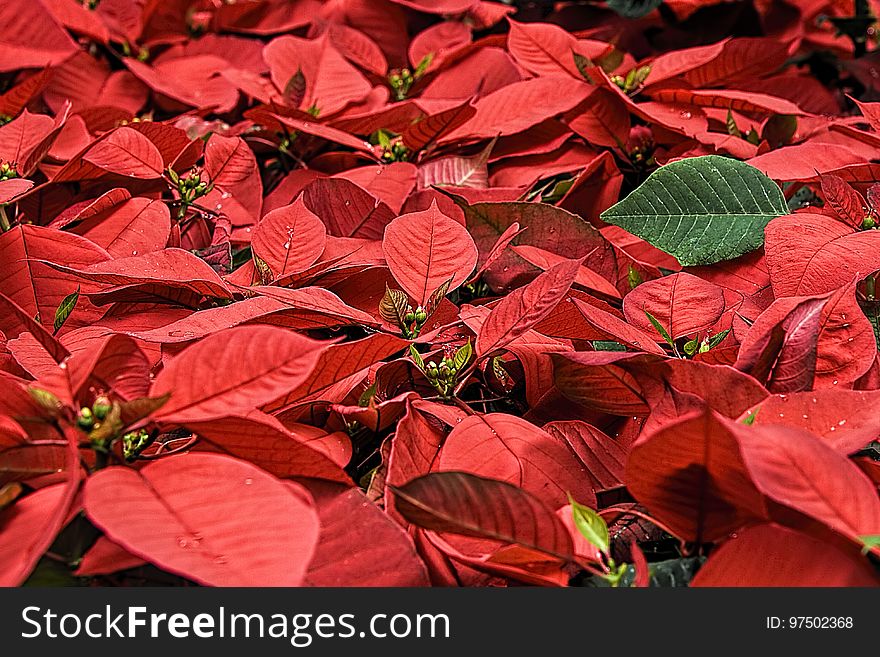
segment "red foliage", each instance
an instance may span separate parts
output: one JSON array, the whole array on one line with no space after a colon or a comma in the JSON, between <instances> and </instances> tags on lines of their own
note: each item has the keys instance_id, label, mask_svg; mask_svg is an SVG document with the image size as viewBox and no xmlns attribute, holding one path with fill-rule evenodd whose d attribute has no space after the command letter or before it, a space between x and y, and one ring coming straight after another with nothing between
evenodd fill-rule
<instances>
[{"instance_id":1,"label":"red foliage","mask_svg":"<svg viewBox=\"0 0 880 657\"><path fill-rule=\"evenodd\" d=\"M498 3L481 0L291 0L215 1L5 0L0 9L0 585L15 586L37 576L50 558L97 585L167 582L238 586L413 586L492 583L653 585L672 560L704 561L693 586L878 585L880 389L880 305L875 296L880 257L880 108L875 67L880 52L837 33L853 4L670 0L636 19L615 12L627 2ZM744 160L783 186L790 213L768 222L762 248L725 262L691 267L599 216L664 164L707 154Z\"/></svg>"}]
</instances>

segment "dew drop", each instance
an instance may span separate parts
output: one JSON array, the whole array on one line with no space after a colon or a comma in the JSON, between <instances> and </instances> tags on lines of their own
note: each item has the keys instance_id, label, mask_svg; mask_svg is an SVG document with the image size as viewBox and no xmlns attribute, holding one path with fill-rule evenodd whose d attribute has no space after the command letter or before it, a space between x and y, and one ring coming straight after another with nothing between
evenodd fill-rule
<instances>
[{"instance_id":1,"label":"dew drop","mask_svg":"<svg viewBox=\"0 0 880 657\"><path fill-rule=\"evenodd\" d=\"M833 380L832 383L832 385L836 385L838 384L838 380Z\"/></svg>"},{"instance_id":2,"label":"dew drop","mask_svg":"<svg viewBox=\"0 0 880 657\"><path fill-rule=\"evenodd\" d=\"M231 195L231 193L227 192L223 192L221 195L221 199L228 199Z\"/></svg>"},{"instance_id":3,"label":"dew drop","mask_svg":"<svg viewBox=\"0 0 880 657\"><path fill-rule=\"evenodd\" d=\"M217 555L213 560L214 563L219 565L223 565L227 563L228 561L227 557L223 555Z\"/></svg>"},{"instance_id":4,"label":"dew drop","mask_svg":"<svg viewBox=\"0 0 880 657\"><path fill-rule=\"evenodd\" d=\"M690 111L684 110L680 112L680 117L683 119L690 119L692 118L692 114Z\"/></svg>"},{"instance_id":5,"label":"dew drop","mask_svg":"<svg viewBox=\"0 0 880 657\"><path fill-rule=\"evenodd\" d=\"M344 204L346 207L350 206L351 203L350 200L346 200L345 199Z\"/></svg>"},{"instance_id":6,"label":"dew drop","mask_svg":"<svg viewBox=\"0 0 880 657\"><path fill-rule=\"evenodd\" d=\"M503 268L503 272L507 272L509 269L508 265Z\"/></svg>"},{"instance_id":7,"label":"dew drop","mask_svg":"<svg viewBox=\"0 0 880 657\"><path fill-rule=\"evenodd\" d=\"M138 251L137 250L133 250L132 252L132 256L136 256L138 255Z\"/></svg>"},{"instance_id":8,"label":"dew drop","mask_svg":"<svg viewBox=\"0 0 880 657\"><path fill-rule=\"evenodd\" d=\"M784 418L784 413L780 413L779 416L780 418Z\"/></svg>"},{"instance_id":9,"label":"dew drop","mask_svg":"<svg viewBox=\"0 0 880 657\"><path fill-rule=\"evenodd\" d=\"M283 249L288 250L290 247L290 241L288 241L283 244Z\"/></svg>"},{"instance_id":10,"label":"dew drop","mask_svg":"<svg viewBox=\"0 0 880 657\"><path fill-rule=\"evenodd\" d=\"M836 427L832 426L831 428L830 426L830 431L833 432L836 430Z\"/></svg>"},{"instance_id":11,"label":"dew drop","mask_svg":"<svg viewBox=\"0 0 880 657\"><path fill-rule=\"evenodd\" d=\"M247 485L251 485L253 482L254 481L250 478L246 478L244 481L244 484Z\"/></svg>"},{"instance_id":12,"label":"dew drop","mask_svg":"<svg viewBox=\"0 0 880 657\"><path fill-rule=\"evenodd\" d=\"M838 422L838 426L842 426L847 423L846 422L847 420L845 419L843 419Z\"/></svg>"},{"instance_id":13,"label":"dew drop","mask_svg":"<svg viewBox=\"0 0 880 657\"><path fill-rule=\"evenodd\" d=\"M803 414L802 417L804 419L808 419L808 415L807 414Z\"/></svg>"},{"instance_id":14,"label":"dew drop","mask_svg":"<svg viewBox=\"0 0 880 657\"><path fill-rule=\"evenodd\" d=\"M177 544L180 548L184 548L188 547L189 544L187 540L183 537L178 537L177 540Z\"/></svg>"}]
</instances>

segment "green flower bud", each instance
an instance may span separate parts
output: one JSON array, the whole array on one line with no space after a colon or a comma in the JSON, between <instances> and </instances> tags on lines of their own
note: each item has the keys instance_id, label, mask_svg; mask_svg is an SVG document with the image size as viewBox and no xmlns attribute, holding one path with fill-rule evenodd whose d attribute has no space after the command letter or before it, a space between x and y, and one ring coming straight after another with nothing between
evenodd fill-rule
<instances>
[{"instance_id":1,"label":"green flower bud","mask_svg":"<svg viewBox=\"0 0 880 657\"><path fill-rule=\"evenodd\" d=\"M863 219L861 228L865 230L875 228L877 225L877 221L872 215L868 215Z\"/></svg>"},{"instance_id":2,"label":"green flower bud","mask_svg":"<svg viewBox=\"0 0 880 657\"><path fill-rule=\"evenodd\" d=\"M111 401L105 396L100 396L95 401L92 408L95 417L101 420L105 419L112 407Z\"/></svg>"},{"instance_id":3,"label":"green flower bud","mask_svg":"<svg viewBox=\"0 0 880 657\"><path fill-rule=\"evenodd\" d=\"M420 307L418 307L415 312L415 321L419 324L423 324L427 319L427 313Z\"/></svg>"}]
</instances>

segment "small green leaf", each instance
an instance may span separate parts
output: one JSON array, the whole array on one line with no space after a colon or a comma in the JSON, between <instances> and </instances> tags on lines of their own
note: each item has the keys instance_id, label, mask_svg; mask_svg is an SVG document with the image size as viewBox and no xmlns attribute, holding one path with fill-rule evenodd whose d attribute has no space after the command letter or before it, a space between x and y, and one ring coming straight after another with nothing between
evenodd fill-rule
<instances>
[{"instance_id":1,"label":"small green leaf","mask_svg":"<svg viewBox=\"0 0 880 657\"><path fill-rule=\"evenodd\" d=\"M410 353L413 360L418 368L423 372L425 371L425 364L420 354L413 343L410 346Z\"/></svg>"},{"instance_id":2,"label":"small green leaf","mask_svg":"<svg viewBox=\"0 0 880 657\"><path fill-rule=\"evenodd\" d=\"M470 340L469 338L467 343L457 350L453 358L453 365L456 372L460 371L470 360L472 355L472 348Z\"/></svg>"},{"instance_id":3,"label":"small green leaf","mask_svg":"<svg viewBox=\"0 0 880 657\"><path fill-rule=\"evenodd\" d=\"M692 356L696 353L700 346L697 339L692 339L684 344L683 348L685 353L689 356Z\"/></svg>"},{"instance_id":4,"label":"small green leaf","mask_svg":"<svg viewBox=\"0 0 880 657\"><path fill-rule=\"evenodd\" d=\"M434 52L430 52L421 59L416 68L412 76L417 80L425 73L432 62L434 58Z\"/></svg>"},{"instance_id":5,"label":"small green leaf","mask_svg":"<svg viewBox=\"0 0 880 657\"><path fill-rule=\"evenodd\" d=\"M615 341L597 341L599 340L590 342L595 351L626 351L626 346Z\"/></svg>"},{"instance_id":6,"label":"small green leaf","mask_svg":"<svg viewBox=\"0 0 880 657\"><path fill-rule=\"evenodd\" d=\"M757 417L760 408L756 408L750 412L742 421L742 424L749 426L753 425Z\"/></svg>"},{"instance_id":7,"label":"small green leaf","mask_svg":"<svg viewBox=\"0 0 880 657\"><path fill-rule=\"evenodd\" d=\"M595 67L595 65L590 58L573 51L572 52L575 65L578 70L587 82L591 84L596 84L596 82L590 74L590 69Z\"/></svg>"},{"instance_id":8,"label":"small green leaf","mask_svg":"<svg viewBox=\"0 0 880 657\"><path fill-rule=\"evenodd\" d=\"M730 109L728 109L726 120L726 125L727 131L729 135L734 136L738 138L742 138L742 133L738 127Z\"/></svg>"},{"instance_id":9,"label":"small green leaf","mask_svg":"<svg viewBox=\"0 0 880 657\"><path fill-rule=\"evenodd\" d=\"M391 289L386 284L386 290L385 294L380 302L378 310L381 318L390 324L395 325L403 330L407 329L406 315L412 311L406 295L403 291L396 289Z\"/></svg>"},{"instance_id":10,"label":"small green leaf","mask_svg":"<svg viewBox=\"0 0 880 657\"><path fill-rule=\"evenodd\" d=\"M646 316L651 323L658 332L670 346L674 349L675 345L668 332L652 314L647 311L644 311Z\"/></svg>"},{"instance_id":11,"label":"small green leaf","mask_svg":"<svg viewBox=\"0 0 880 657\"><path fill-rule=\"evenodd\" d=\"M299 108L305 96L306 90L306 80L302 70L299 67L296 72L291 77L285 86L284 93L284 100L292 107Z\"/></svg>"},{"instance_id":12,"label":"small green leaf","mask_svg":"<svg viewBox=\"0 0 880 657\"><path fill-rule=\"evenodd\" d=\"M67 320L77 304L80 293L80 286L77 286L76 291L64 297L55 313L53 325L54 328L53 335L57 334Z\"/></svg>"},{"instance_id":13,"label":"small green leaf","mask_svg":"<svg viewBox=\"0 0 880 657\"><path fill-rule=\"evenodd\" d=\"M777 185L759 170L745 163L721 156L711 155L678 160L660 167L625 198L601 214L602 220L621 227L677 258L682 265L704 265L734 258L754 250L763 244L765 227L772 219L789 213L785 198Z\"/></svg>"},{"instance_id":14,"label":"small green leaf","mask_svg":"<svg viewBox=\"0 0 880 657\"><path fill-rule=\"evenodd\" d=\"M873 549L880 547L880 535L865 535L858 538L863 544L862 553L866 555Z\"/></svg>"},{"instance_id":15,"label":"small green leaf","mask_svg":"<svg viewBox=\"0 0 880 657\"><path fill-rule=\"evenodd\" d=\"M610 542L609 531L606 522L596 511L578 503L569 495L569 501L572 508L573 519L576 527L579 531L589 542L600 550L604 554L608 554L610 547Z\"/></svg>"},{"instance_id":16,"label":"small green leaf","mask_svg":"<svg viewBox=\"0 0 880 657\"><path fill-rule=\"evenodd\" d=\"M628 274L627 276L630 289L634 289L644 281L639 271L630 266L628 270Z\"/></svg>"},{"instance_id":17,"label":"small green leaf","mask_svg":"<svg viewBox=\"0 0 880 657\"><path fill-rule=\"evenodd\" d=\"M34 402L42 409L51 415L54 416L61 412L63 405L59 398L51 392L30 385L27 390Z\"/></svg>"},{"instance_id":18,"label":"small green leaf","mask_svg":"<svg viewBox=\"0 0 880 657\"><path fill-rule=\"evenodd\" d=\"M708 339L708 351L714 348L724 340L730 332L730 329L725 329L725 330L712 337Z\"/></svg>"}]
</instances>

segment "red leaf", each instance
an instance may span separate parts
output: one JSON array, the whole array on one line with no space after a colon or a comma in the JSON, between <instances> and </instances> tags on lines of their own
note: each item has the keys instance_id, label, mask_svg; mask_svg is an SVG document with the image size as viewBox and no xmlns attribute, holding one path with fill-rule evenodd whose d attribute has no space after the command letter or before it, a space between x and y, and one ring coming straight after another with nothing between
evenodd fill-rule
<instances>
[{"instance_id":1,"label":"red leaf","mask_svg":"<svg viewBox=\"0 0 880 657\"><path fill-rule=\"evenodd\" d=\"M155 398L170 392L171 398L153 417L166 421L180 422L205 420L240 413L245 414L295 388L308 379L320 356L319 342L285 330L272 327L252 326L234 328L214 334L194 344L166 363L151 387L150 396ZM221 376L217 376L216 367L218 363L235 363L235 367L226 369Z\"/></svg>"},{"instance_id":2,"label":"red leaf","mask_svg":"<svg viewBox=\"0 0 880 657\"><path fill-rule=\"evenodd\" d=\"M854 232L851 227L824 215L808 213L799 213L774 219L765 229L765 246L766 258L774 293L777 297L784 296L821 294L835 290L850 282L859 274L865 276L880 269L880 231L873 230Z\"/></svg>"},{"instance_id":3,"label":"red leaf","mask_svg":"<svg viewBox=\"0 0 880 657\"><path fill-rule=\"evenodd\" d=\"M84 493L84 505L89 518L116 544L166 570L207 585L220 586L296 586L302 583L319 537L319 520L309 493L289 482L284 483L248 463L220 455L190 454L156 461L137 471L122 467L109 467L89 478Z\"/></svg>"},{"instance_id":4,"label":"red leaf","mask_svg":"<svg viewBox=\"0 0 880 657\"><path fill-rule=\"evenodd\" d=\"M588 505L593 505L595 497L586 466L570 443L563 437L555 437L520 418L502 413L470 416L457 425L446 439L434 467L435 471L460 471L508 482L534 495L553 508L567 504L568 494Z\"/></svg>"},{"instance_id":5,"label":"red leaf","mask_svg":"<svg viewBox=\"0 0 880 657\"><path fill-rule=\"evenodd\" d=\"M306 207L301 196L292 204L269 212L261 221L253 235L251 244L255 260L257 257L270 268L271 279L276 279L287 274L302 272L318 260L323 252L326 240L326 229L321 220Z\"/></svg>"},{"instance_id":6,"label":"red leaf","mask_svg":"<svg viewBox=\"0 0 880 657\"><path fill-rule=\"evenodd\" d=\"M171 232L171 224L170 213L166 204L162 201L138 197L126 199L117 205L113 205L100 212L97 207L85 210L78 215L79 222L69 231L83 236L105 249L115 258L123 258L158 251L166 246Z\"/></svg>"},{"instance_id":7,"label":"red leaf","mask_svg":"<svg viewBox=\"0 0 880 657\"><path fill-rule=\"evenodd\" d=\"M549 506L540 499L520 488L505 482L458 472L437 472L414 479L403 486L393 489L397 508L408 521L426 529L488 539L507 544L514 544L566 559L572 558L573 546L568 531Z\"/></svg>"},{"instance_id":8,"label":"red leaf","mask_svg":"<svg viewBox=\"0 0 880 657\"><path fill-rule=\"evenodd\" d=\"M470 100L462 104L440 112L426 116L408 126L402 134L403 143L413 152L417 152L431 145L448 133L453 131L470 120L476 112Z\"/></svg>"},{"instance_id":9,"label":"red leaf","mask_svg":"<svg viewBox=\"0 0 880 657\"><path fill-rule=\"evenodd\" d=\"M646 312L651 314L667 331L673 340L686 336L693 336L715 325L724 312L725 302L722 288L714 284L687 273L682 272L644 283L637 287L624 298L623 309L627 321L647 333L656 335L655 340L660 339L660 335L648 318Z\"/></svg>"},{"instance_id":10,"label":"red leaf","mask_svg":"<svg viewBox=\"0 0 880 657\"><path fill-rule=\"evenodd\" d=\"M305 584L312 586L425 586L429 583L425 567L416 553L412 540L403 529L389 518L358 489L329 493L318 496L313 486L321 525L320 539L306 576Z\"/></svg>"},{"instance_id":11,"label":"red leaf","mask_svg":"<svg viewBox=\"0 0 880 657\"><path fill-rule=\"evenodd\" d=\"M529 284L514 291L505 297L494 307L484 322L476 341L476 350L478 354L485 355L502 348L531 328L549 314L568 292L581 264L579 260L568 260L553 267L536 278Z\"/></svg>"},{"instance_id":12,"label":"red leaf","mask_svg":"<svg viewBox=\"0 0 880 657\"><path fill-rule=\"evenodd\" d=\"M875 486L857 466L822 440L801 430L784 427L767 425L739 431L740 454L752 481L759 491L772 501L815 519L861 545L859 537L880 533L880 503Z\"/></svg>"},{"instance_id":13,"label":"red leaf","mask_svg":"<svg viewBox=\"0 0 880 657\"><path fill-rule=\"evenodd\" d=\"M402 215L387 226L382 244L388 266L397 281L419 306L425 307L435 290L449 281L448 292L453 291L469 277L477 261L477 249L467 231L460 223L444 215L433 202L429 210Z\"/></svg>"},{"instance_id":14,"label":"red leaf","mask_svg":"<svg viewBox=\"0 0 880 657\"><path fill-rule=\"evenodd\" d=\"M371 239L381 239L386 226L394 218L394 214L388 206L349 180L328 178L316 180L303 189L303 200L306 206L324 222L329 234L341 237L357 237Z\"/></svg>"},{"instance_id":15,"label":"red leaf","mask_svg":"<svg viewBox=\"0 0 880 657\"><path fill-rule=\"evenodd\" d=\"M816 370L817 354L817 345L822 324L822 314L827 302L827 297L815 297L802 300L779 299L755 321L742 343L735 367L749 374L773 392L795 392L812 389Z\"/></svg>"},{"instance_id":16,"label":"red leaf","mask_svg":"<svg viewBox=\"0 0 880 657\"><path fill-rule=\"evenodd\" d=\"M698 543L717 541L747 522L765 517L764 500L751 481L730 422L706 408L702 413L690 414L675 422L669 424L652 434L642 436L631 449L626 470L627 487L633 496L680 538Z\"/></svg>"},{"instance_id":17,"label":"red leaf","mask_svg":"<svg viewBox=\"0 0 880 657\"><path fill-rule=\"evenodd\" d=\"M162 155L153 143L144 135L130 128L120 127L98 142L83 155L84 160L106 171L127 177L143 179L153 179L161 177L164 166Z\"/></svg>"},{"instance_id":18,"label":"red leaf","mask_svg":"<svg viewBox=\"0 0 880 657\"><path fill-rule=\"evenodd\" d=\"M880 391L855 391L835 389L824 389L814 391L770 396L757 405L744 412L741 419L753 416L752 424L756 426L771 425L782 425L806 430L820 437L837 451L843 454L850 454L865 447L880 434L880 415L876 410L880 397Z\"/></svg>"},{"instance_id":19,"label":"red leaf","mask_svg":"<svg viewBox=\"0 0 880 657\"><path fill-rule=\"evenodd\" d=\"M821 188L825 201L836 214L839 219L857 229L861 228L862 221L865 215L864 203L862 198L848 183L838 176L833 174L825 174L820 176Z\"/></svg>"},{"instance_id":20,"label":"red leaf","mask_svg":"<svg viewBox=\"0 0 880 657\"><path fill-rule=\"evenodd\" d=\"M562 394L568 399L605 413L623 416L643 416L649 412L641 389L635 378L629 372L617 365L615 361L646 355L617 352L576 352L561 354L552 354L555 382ZM650 357L657 358L653 353Z\"/></svg>"},{"instance_id":21,"label":"red leaf","mask_svg":"<svg viewBox=\"0 0 880 657\"><path fill-rule=\"evenodd\" d=\"M810 535L774 524L762 524L744 530L728 540L714 552L691 581L690 586L698 587L877 587L879 582L868 564L856 554L849 554Z\"/></svg>"}]
</instances>

